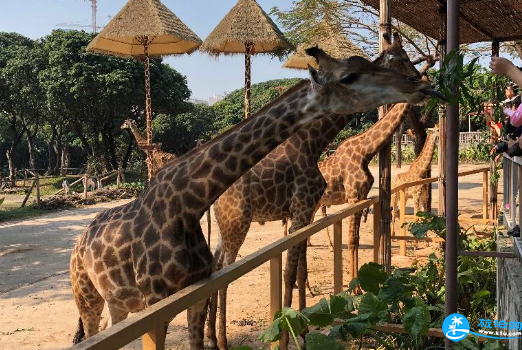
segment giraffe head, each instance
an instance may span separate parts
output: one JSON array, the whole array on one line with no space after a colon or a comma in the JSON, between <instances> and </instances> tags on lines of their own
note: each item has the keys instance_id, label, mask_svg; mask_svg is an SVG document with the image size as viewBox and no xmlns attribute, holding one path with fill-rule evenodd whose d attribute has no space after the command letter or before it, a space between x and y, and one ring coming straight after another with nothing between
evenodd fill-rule
<instances>
[{"instance_id":1,"label":"giraffe head","mask_svg":"<svg viewBox=\"0 0 522 350\"><path fill-rule=\"evenodd\" d=\"M305 51L317 60L320 67L319 72L309 65L310 78L312 87L311 101L326 113L346 114L366 111L387 104L402 102L417 104L427 99L430 95L440 97L438 93L431 89L430 84L413 77L409 77L395 71L381 67L359 56L353 56L347 59L339 60L333 58L317 47L312 47Z\"/></svg>"},{"instance_id":2,"label":"giraffe head","mask_svg":"<svg viewBox=\"0 0 522 350\"><path fill-rule=\"evenodd\" d=\"M403 47L400 35L396 31L393 35L393 43L387 34L383 34L384 44L383 50L373 62L382 67L390 69L411 77L420 77L421 75L412 62Z\"/></svg>"},{"instance_id":3,"label":"giraffe head","mask_svg":"<svg viewBox=\"0 0 522 350\"><path fill-rule=\"evenodd\" d=\"M439 129L440 131L438 122L437 124L435 124L433 128L426 129L428 134L429 135L436 138L436 139L440 136Z\"/></svg>"},{"instance_id":4,"label":"giraffe head","mask_svg":"<svg viewBox=\"0 0 522 350\"><path fill-rule=\"evenodd\" d=\"M134 120L130 119L126 119L122 125L121 124L121 129L130 129L131 127L135 126L135 124Z\"/></svg>"}]
</instances>

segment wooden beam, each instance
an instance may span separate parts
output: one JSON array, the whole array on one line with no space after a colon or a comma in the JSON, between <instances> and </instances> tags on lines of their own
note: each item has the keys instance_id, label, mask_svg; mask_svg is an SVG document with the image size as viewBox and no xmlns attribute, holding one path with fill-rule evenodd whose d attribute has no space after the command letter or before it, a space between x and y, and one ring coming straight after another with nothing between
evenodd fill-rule
<instances>
[{"instance_id":1,"label":"wooden beam","mask_svg":"<svg viewBox=\"0 0 522 350\"><path fill-rule=\"evenodd\" d=\"M334 248L334 257L333 255L334 264L333 268L334 274L334 294L340 294L343 290L343 275L342 252L342 220L334 224L334 240L333 244ZM351 266L349 270L353 271L353 266L358 266L357 261L350 261ZM350 275L351 278L356 275Z\"/></svg>"}]
</instances>

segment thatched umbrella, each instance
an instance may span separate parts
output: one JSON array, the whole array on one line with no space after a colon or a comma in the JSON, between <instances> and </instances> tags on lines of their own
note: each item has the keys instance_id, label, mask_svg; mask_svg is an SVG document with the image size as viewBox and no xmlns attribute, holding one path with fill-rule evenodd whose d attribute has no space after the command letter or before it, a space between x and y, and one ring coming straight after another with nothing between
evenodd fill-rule
<instances>
[{"instance_id":1,"label":"thatched umbrella","mask_svg":"<svg viewBox=\"0 0 522 350\"><path fill-rule=\"evenodd\" d=\"M88 46L87 50L126 57L144 57L145 69L146 117L146 130L148 153L147 162L150 180L152 172L152 151L156 146L152 144L151 108L150 87L150 56L155 56L190 53L196 50L202 43L201 39L184 24L177 16L158 0L130 0L93 40Z\"/></svg>"},{"instance_id":2,"label":"thatched umbrella","mask_svg":"<svg viewBox=\"0 0 522 350\"><path fill-rule=\"evenodd\" d=\"M305 53L305 49L312 46L317 46L331 56L337 59L343 59L355 55L363 57L368 59L369 57L358 47L353 43L343 34L338 30L331 26L324 24L320 24L320 29L317 35L317 39L309 40L309 42L299 45L295 53L291 55L283 65L284 68L303 69L308 69L308 63L316 68L318 67L315 59Z\"/></svg>"},{"instance_id":3,"label":"thatched umbrella","mask_svg":"<svg viewBox=\"0 0 522 350\"><path fill-rule=\"evenodd\" d=\"M292 48L292 46L268 15L262 9L255 0L239 0L238 2L210 34L201 46L199 50L207 52L211 55L216 56L223 54L245 54L245 118L250 117L250 97L251 75L251 54L264 53L277 51L281 51Z\"/></svg>"}]
</instances>

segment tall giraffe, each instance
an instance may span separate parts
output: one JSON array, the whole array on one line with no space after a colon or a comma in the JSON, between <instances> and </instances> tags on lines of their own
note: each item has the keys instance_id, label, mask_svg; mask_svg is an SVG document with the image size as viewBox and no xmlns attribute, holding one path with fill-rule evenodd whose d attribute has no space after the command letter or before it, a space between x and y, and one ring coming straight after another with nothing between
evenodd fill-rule
<instances>
[{"instance_id":1,"label":"tall giraffe","mask_svg":"<svg viewBox=\"0 0 522 350\"><path fill-rule=\"evenodd\" d=\"M369 163L380 150L387 144L410 111L412 105L401 103L393 106L380 120L364 133L350 138L341 143L333 155L319 164L319 168L328 186L320 200L323 216L326 216L326 207L342 204L354 204L362 200L366 199L374 183L374 179L369 169ZM350 266L349 272L351 278L357 277L358 263L359 230L362 215L362 211L348 218L348 243ZM331 241L327 230L328 241L331 246Z\"/></svg>"},{"instance_id":2,"label":"tall giraffe","mask_svg":"<svg viewBox=\"0 0 522 350\"><path fill-rule=\"evenodd\" d=\"M145 147L147 145L147 141L145 137L141 135L140 131L136 125L134 120L126 119L122 125L120 129L130 129L136 140L139 149L143 151L146 155L148 152L152 152L152 156L147 158L147 162L152 161L152 164L150 164L152 171L152 177L168 162L178 157L174 154L169 153L161 150L160 147L154 148L151 150L146 150Z\"/></svg>"},{"instance_id":3,"label":"tall giraffe","mask_svg":"<svg viewBox=\"0 0 522 350\"><path fill-rule=\"evenodd\" d=\"M317 166L318 158L324 149L346 125L352 119L352 115L337 116L329 114L303 128L269 154L226 191L216 202L214 206L215 217L218 223L221 238L214 257L217 270L234 262L253 221L261 223L289 218L293 221L289 232L294 232L310 223L326 185ZM291 305L293 285L298 278L299 298L299 309L305 308L306 254L306 243L304 247L295 247L295 251L289 251L285 272L285 306ZM212 297L209 318L208 335L212 347L218 346L222 350L228 349L226 334L226 301L227 287L219 292L220 317L219 322L219 338L216 338L217 294ZM396 36L393 44L388 40L388 48L375 60L381 65L411 76L417 76L418 73L400 44L400 39ZM291 257L298 257L297 261Z\"/></svg>"},{"instance_id":4,"label":"tall giraffe","mask_svg":"<svg viewBox=\"0 0 522 350\"><path fill-rule=\"evenodd\" d=\"M421 180L427 178L428 172L430 170L437 140L439 136L439 129L437 124L435 128L431 129L421 152L406 172L400 174L392 180L392 189L404 183ZM414 206L414 212L416 213L422 210L427 210L426 206L429 187L431 184L416 186L405 189L406 199L413 198ZM391 202L393 207L392 224L392 232L394 232L394 224L397 214L398 195L397 193L392 196Z\"/></svg>"},{"instance_id":5,"label":"tall giraffe","mask_svg":"<svg viewBox=\"0 0 522 350\"><path fill-rule=\"evenodd\" d=\"M125 205L107 210L97 216L88 228L80 235L71 255L70 271L73 292L80 315L79 328L75 336L75 343L98 332L100 318L104 303L108 303L112 325L126 318L129 312L137 312L209 275L212 268L212 255L204 238L199 222L203 214L220 195L262 158L302 127L328 113L347 114L386 104L403 101L418 103L434 92L427 83L409 78L396 72L379 67L357 56L341 61L332 58L316 47L306 51L318 60L322 68L318 71L310 67L311 81L298 84L252 117L241 122L221 135L164 166L154 177L140 197ZM189 338L191 350L203 349L203 332L206 315L207 299L188 308ZM298 256L294 256L289 252L290 260L297 261Z\"/></svg>"}]
</instances>

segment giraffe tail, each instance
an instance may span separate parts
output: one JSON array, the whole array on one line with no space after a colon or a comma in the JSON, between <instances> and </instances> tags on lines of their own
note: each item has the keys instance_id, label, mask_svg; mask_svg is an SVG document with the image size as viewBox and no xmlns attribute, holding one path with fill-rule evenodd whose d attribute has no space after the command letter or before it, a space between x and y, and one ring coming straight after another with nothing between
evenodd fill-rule
<instances>
[{"instance_id":1,"label":"giraffe tail","mask_svg":"<svg viewBox=\"0 0 522 350\"><path fill-rule=\"evenodd\" d=\"M85 334L85 333L83 325L83 322L80 316L79 318L78 327L74 337L73 340L73 345L74 345L78 344L84 340Z\"/></svg>"}]
</instances>

